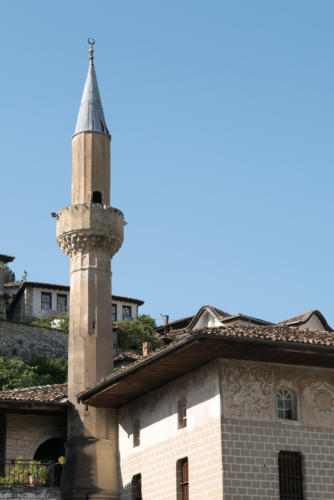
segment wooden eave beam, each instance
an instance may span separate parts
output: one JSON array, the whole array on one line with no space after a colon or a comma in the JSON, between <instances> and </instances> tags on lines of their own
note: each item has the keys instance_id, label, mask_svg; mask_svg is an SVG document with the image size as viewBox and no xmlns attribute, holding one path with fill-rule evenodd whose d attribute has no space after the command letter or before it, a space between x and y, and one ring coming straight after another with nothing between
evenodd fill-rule
<instances>
[{"instance_id":1,"label":"wooden eave beam","mask_svg":"<svg viewBox=\"0 0 334 500\"><path fill-rule=\"evenodd\" d=\"M232 338L212 335L204 337L197 336L173 349L173 346L145 361L111 377L110 380L96 386L78 398L85 404L96 407L118 408L171 381L215 359L221 358L270 362L296 365L319 366L327 368L334 368L334 348L330 347L273 341L258 339Z\"/></svg>"}]
</instances>

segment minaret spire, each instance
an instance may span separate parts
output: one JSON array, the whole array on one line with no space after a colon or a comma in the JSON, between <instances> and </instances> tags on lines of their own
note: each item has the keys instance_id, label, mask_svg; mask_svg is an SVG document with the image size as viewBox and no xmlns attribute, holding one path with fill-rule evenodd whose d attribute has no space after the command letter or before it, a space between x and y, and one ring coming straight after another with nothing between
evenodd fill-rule
<instances>
[{"instance_id":1,"label":"minaret spire","mask_svg":"<svg viewBox=\"0 0 334 500\"><path fill-rule=\"evenodd\" d=\"M81 102L74 135L84 132L100 132L109 135L109 133L105 119L100 95L94 65L94 51L93 47L95 43L95 39L89 38L88 42L90 46L89 51L90 57L89 55L90 62L87 76Z\"/></svg>"},{"instance_id":2,"label":"minaret spire","mask_svg":"<svg viewBox=\"0 0 334 500\"><path fill-rule=\"evenodd\" d=\"M94 56L94 50L93 46L95 45L95 40L92 38L88 38L88 42L90 46L89 50L90 56L90 64L93 64Z\"/></svg>"}]
</instances>

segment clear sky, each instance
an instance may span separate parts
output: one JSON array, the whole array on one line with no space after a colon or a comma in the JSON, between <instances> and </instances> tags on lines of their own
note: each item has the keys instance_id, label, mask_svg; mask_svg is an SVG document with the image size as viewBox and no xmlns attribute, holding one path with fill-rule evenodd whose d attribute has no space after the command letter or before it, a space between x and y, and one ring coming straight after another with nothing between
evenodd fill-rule
<instances>
[{"instance_id":1,"label":"clear sky","mask_svg":"<svg viewBox=\"0 0 334 500\"><path fill-rule=\"evenodd\" d=\"M124 211L127 222L123 247L113 259L113 293L144 299L143 311L161 321L160 314L169 314L172 320L192 314L207 303L231 313L240 312L276 322L314 308L320 309L334 327L333 145L334 89L334 1L202 0L129 0L14 1L2 1L0 22L2 71L0 82L1 234L0 252L16 256L12 267L19 279L26 268L29 280L68 284L68 259L58 248L55 237L55 220L49 216L70 203L71 162L71 142L88 66L88 36L95 37L95 64L107 123L112 135L111 204Z\"/></svg>"}]
</instances>

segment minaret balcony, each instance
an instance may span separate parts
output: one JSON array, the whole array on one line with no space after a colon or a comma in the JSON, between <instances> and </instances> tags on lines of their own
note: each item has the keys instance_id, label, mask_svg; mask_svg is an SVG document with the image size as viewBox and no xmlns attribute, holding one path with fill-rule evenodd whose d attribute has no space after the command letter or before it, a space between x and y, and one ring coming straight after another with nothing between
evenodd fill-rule
<instances>
[{"instance_id":1,"label":"minaret balcony","mask_svg":"<svg viewBox=\"0 0 334 500\"><path fill-rule=\"evenodd\" d=\"M81 251L89 251L93 249L99 249L106 252L110 258L118 251L122 244L124 235L124 227L125 223L123 213L118 209L96 203L74 204L64 208L57 213L57 241L62 250L70 257Z\"/></svg>"}]
</instances>

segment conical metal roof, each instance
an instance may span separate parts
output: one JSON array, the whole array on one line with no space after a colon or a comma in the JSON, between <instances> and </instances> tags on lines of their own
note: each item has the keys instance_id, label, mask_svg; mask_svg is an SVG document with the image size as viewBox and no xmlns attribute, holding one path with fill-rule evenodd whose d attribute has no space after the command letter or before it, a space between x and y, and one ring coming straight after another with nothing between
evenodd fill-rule
<instances>
[{"instance_id":1,"label":"conical metal roof","mask_svg":"<svg viewBox=\"0 0 334 500\"><path fill-rule=\"evenodd\" d=\"M96 75L93 60L93 48L91 43L90 54L90 63L86 80L82 97L74 135L84 132L96 131L110 135L106 124L101 100Z\"/></svg>"}]
</instances>

